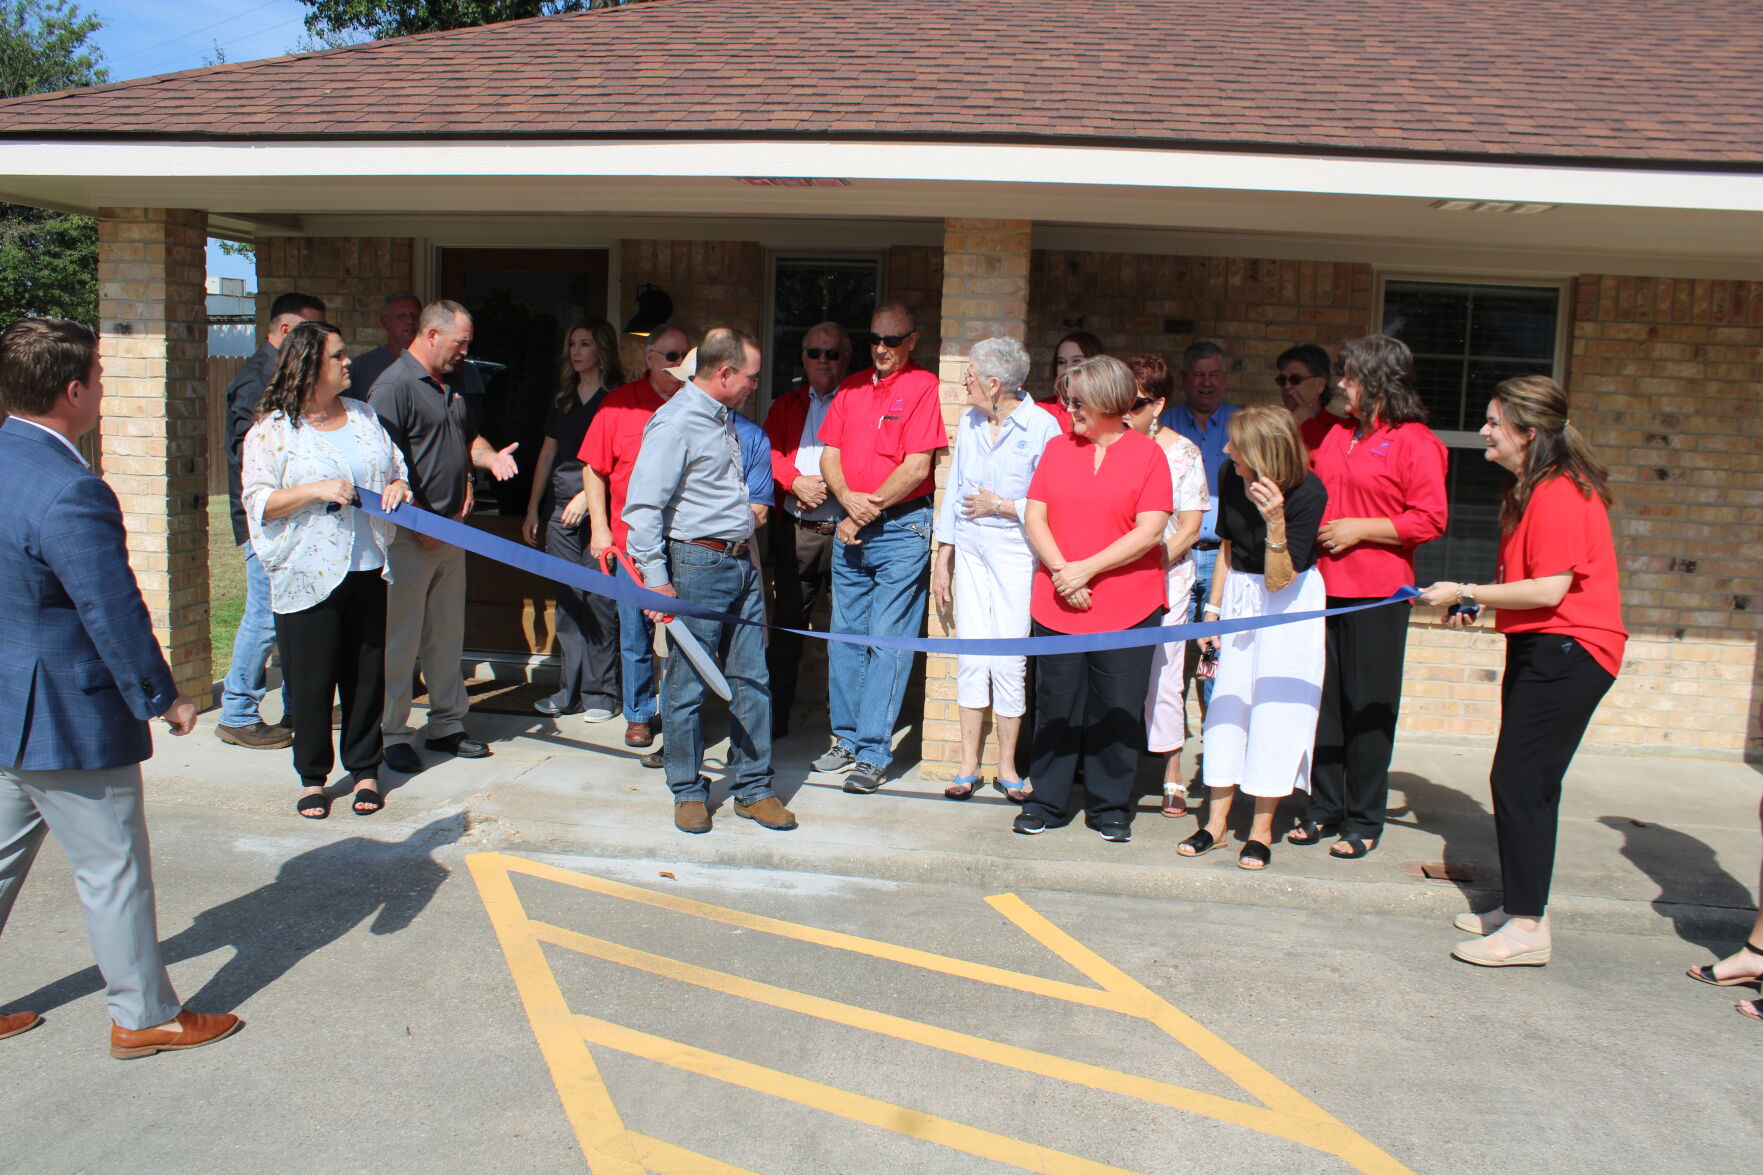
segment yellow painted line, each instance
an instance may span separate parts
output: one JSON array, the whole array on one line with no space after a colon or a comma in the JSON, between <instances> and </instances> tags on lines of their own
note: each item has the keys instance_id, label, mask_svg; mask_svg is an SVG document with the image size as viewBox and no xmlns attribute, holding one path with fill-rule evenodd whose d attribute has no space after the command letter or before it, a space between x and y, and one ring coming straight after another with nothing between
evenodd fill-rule
<instances>
[{"instance_id":1,"label":"yellow painted line","mask_svg":"<svg viewBox=\"0 0 1763 1175\"><path fill-rule=\"evenodd\" d=\"M1135 1175L1125 1170L809 1080L580 1014L574 1020L588 1042L860 1122L868 1125L1046 1175Z\"/></svg>"},{"instance_id":2,"label":"yellow painted line","mask_svg":"<svg viewBox=\"0 0 1763 1175\"><path fill-rule=\"evenodd\" d=\"M736 1166L646 1135L631 1132L629 1136L646 1166L659 1175L758 1175L749 1169Z\"/></svg>"},{"instance_id":3,"label":"yellow painted line","mask_svg":"<svg viewBox=\"0 0 1763 1175\"><path fill-rule=\"evenodd\" d=\"M472 854L466 860L499 941L541 1051L592 1175L644 1175L646 1168L625 1129L594 1060L573 1023L572 1014L538 941L527 932L528 920L500 854Z\"/></svg>"},{"instance_id":4,"label":"yellow painted line","mask_svg":"<svg viewBox=\"0 0 1763 1175\"><path fill-rule=\"evenodd\" d=\"M1311 1145L1310 1138L1285 1117L1261 1107L1178 1086L978 1037L752 980L613 943L540 922L532 922L530 931L542 941L644 972L803 1015L1088 1088L1137 1099Z\"/></svg>"},{"instance_id":5,"label":"yellow painted line","mask_svg":"<svg viewBox=\"0 0 1763 1175\"><path fill-rule=\"evenodd\" d=\"M1122 998L1134 1014L1158 1026L1219 1072L1288 1121L1288 1128L1280 1134L1342 1158L1357 1170L1378 1175L1412 1175L1411 1170L1355 1132L1254 1061L1053 924L1012 893L986 898L988 903L1042 945L1102 987Z\"/></svg>"}]
</instances>

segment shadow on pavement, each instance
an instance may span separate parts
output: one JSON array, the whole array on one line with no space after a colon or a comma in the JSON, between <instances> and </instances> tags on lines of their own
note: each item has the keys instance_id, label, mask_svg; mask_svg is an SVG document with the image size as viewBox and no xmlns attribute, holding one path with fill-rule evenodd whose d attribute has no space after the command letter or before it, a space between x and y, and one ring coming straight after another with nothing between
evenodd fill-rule
<instances>
[{"instance_id":1,"label":"shadow on pavement","mask_svg":"<svg viewBox=\"0 0 1763 1175\"><path fill-rule=\"evenodd\" d=\"M1385 822L1435 836L1440 839L1440 862L1470 871L1470 880L1456 883L1460 889L1500 891L1501 881L1494 839L1494 823L1491 811L1472 795L1411 773L1391 772L1390 790L1402 792L1403 804L1390 807Z\"/></svg>"},{"instance_id":2,"label":"shadow on pavement","mask_svg":"<svg viewBox=\"0 0 1763 1175\"><path fill-rule=\"evenodd\" d=\"M407 928L451 874L431 857L435 849L457 842L466 830L466 814L460 813L431 822L397 843L355 836L315 848L287 860L271 883L198 914L191 926L160 944L167 966L229 947L234 954L197 993L179 993L187 1005L203 1012L230 1012L283 976L306 957L330 945L371 917L370 934L389 935ZM105 989L95 965L47 985L13 1002L17 1006L45 1012Z\"/></svg>"},{"instance_id":3,"label":"shadow on pavement","mask_svg":"<svg viewBox=\"0 0 1763 1175\"><path fill-rule=\"evenodd\" d=\"M1624 836L1622 855L1657 884L1661 894L1651 902L1657 913L1672 920L1678 938L1712 951L1717 957L1728 954L1733 945L1731 932L1710 921L1705 907L1745 910L1754 909L1753 897L1747 886L1727 873L1717 862L1715 852L1700 839L1666 826L1621 816L1601 816L1598 822Z\"/></svg>"}]
</instances>

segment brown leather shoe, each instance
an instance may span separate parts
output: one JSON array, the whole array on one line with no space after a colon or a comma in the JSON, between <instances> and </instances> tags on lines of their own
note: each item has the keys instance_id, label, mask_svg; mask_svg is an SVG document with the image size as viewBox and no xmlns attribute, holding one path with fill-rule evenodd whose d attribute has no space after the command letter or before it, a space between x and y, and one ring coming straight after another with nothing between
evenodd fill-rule
<instances>
[{"instance_id":1,"label":"brown leather shoe","mask_svg":"<svg viewBox=\"0 0 1763 1175\"><path fill-rule=\"evenodd\" d=\"M679 831L694 834L708 833L712 828L712 822L706 804L698 801L676 802L674 822Z\"/></svg>"},{"instance_id":2,"label":"brown leather shoe","mask_svg":"<svg viewBox=\"0 0 1763 1175\"><path fill-rule=\"evenodd\" d=\"M0 1039L6 1039L27 1032L42 1023L41 1017L36 1012L26 1011L20 1011L0 1016Z\"/></svg>"},{"instance_id":3,"label":"brown leather shoe","mask_svg":"<svg viewBox=\"0 0 1763 1175\"><path fill-rule=\"evenodd\" d=\"M647 748L653 744L654 738L652 724L647 722L629 722L624 737L624 742L628 747Z\"/></svg>"},{"instance_id":4,"label":"brown leather shoe","mask_svg":"<svg viewBox=\"0 0 1763 1175\"><path fill-rule=\"evenodd\" d=\"M293 739L293 731L285 727L268 725L260 721L246 726L232 726L217 724L215 731L220 740L229 744L252 749L279 749L291 746Z\"/></svg>"},{"instance_id":5,"label":"brown leather shoe","mask_svg":"<svg viewBox=\"0 0 1763 1175\"><path fill-rule=\"evenodd\" d=\"M191 1049L215 1042L233 1034L243 1027L243 1023L236 1015L198 1013L186 1009L177 1015L175 1028L125 1029L112 1023L110 1055L121 1060L147 1056L158 1052Z\"/></svg>"},{"instance_id":6,"label":"brown leather shoe","mask_svg":"<svg viewBox=\"0 0 1763 1175\"><path fill-rule=\"evenodd\" d=\"M793 814L774 796L767 796L750 806L744 806L737 802L733 805L736 815L755 821L765 828L783 831L797 828L798 824Z\"/></svg>"}]
</instances>

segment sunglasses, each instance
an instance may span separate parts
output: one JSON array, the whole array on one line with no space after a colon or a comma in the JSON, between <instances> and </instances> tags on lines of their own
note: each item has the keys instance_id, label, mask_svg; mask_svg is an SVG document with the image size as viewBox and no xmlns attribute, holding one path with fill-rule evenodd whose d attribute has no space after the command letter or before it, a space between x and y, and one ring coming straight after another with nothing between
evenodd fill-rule
<instances>
[{"instance_id":1,"label":"sunglasses","mask_svg":"<svg viewBox=\"0 0 1763 1175\"><path fill-rule=\"evenodd\" d=\"M651 350L647 353L661 356L671 364L677 364L681 362L685 356L686 352L682 351L661 351Z\"/></svg>"},{"instance_id":2,"label":"sunglasses","mask_svg":"<svg viewBox=\"0 0 1763 1175\"><path fill-rule=\"evenodd\" d=\"M831 361L836 361L842 357L843 353L842 349L836 348L805 348L803 352L806 358L813 360L825 359Z\"/></svg>"},{"instance_id":3,"label":"sunglasses","mask_svg":"<svg viewBox=\"0 0 1763 1175\"><path fill-rule=\"evenodd\" d=\"M1080 399L1063 394L1059 396L1059 402L1069 411L1073 411L1085 408L1084 402Z\"/></svg>"},{"instance_id":4,"label":"sunglasses","mask_svg":"<svg viewBox=\"0 0 1763 1175\"><path fill-rule=\"evenodd\" d=\"M1128 412L1129 414L1138 412L1151 405L1156 402L1154 398L1143 396L1136 398Z\"/></svg>"},{"instance_id":5,"label":"sunglasses","mask_svg":"<svg viewBox=\"0 0 1763 1175\"><path fill-rule=\"evenodd\" d=\"M1274 376L1274 382L1280 387L1295 386L1312 379L1326 378L1322 376L1291 376L1283 374Z\"/></svg>"},{"instance_id":6,"label":"sunglasses","mask_svg":"<svg viewBox=\"0 0 1763 1175\"><path fill-rule=\"evenodd\" d=\"M889 335L871 334L870 339L871 345L878 345L889 348L896 348L900 346L909 338L917 333L915 329L901 335Z\"/></svg>"}]
</instances>

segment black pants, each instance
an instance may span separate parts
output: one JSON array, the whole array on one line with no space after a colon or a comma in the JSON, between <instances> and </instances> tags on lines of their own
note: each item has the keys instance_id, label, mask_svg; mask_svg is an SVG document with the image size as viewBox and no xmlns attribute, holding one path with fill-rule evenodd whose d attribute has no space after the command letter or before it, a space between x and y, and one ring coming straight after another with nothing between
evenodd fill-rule
<instances>
[{"instance_id":1,"label":"black pants","mask_svg":"<svg viewBox=\"0 0 1763 1175\"><path fill-rule=\"evenodd\" d=\"M1154 649L1149 646L1100 652L1050 655L1035 657L1035 719L1032 794L1022 810L1038 814L1049 826L1069 820L1071 795L1079 765L1083 767L1088 823L1093 827L1132 822L1133 787L1140 749L1145 745L1143 713ZM1162 608L1133 627L1140 628L1160 625ZM1033 627L1034 636L1059 635L1037 623Z\"/></svg>"},{"instance_id":2,"label":"black pants","mask_svg":"<svg viewBox=\"0 0 1763 1175\"><path fill-rule=\"evenodd\" d=\"M810 617L830 585L834 536L803 528L784 509L775 510L769 523L774 589L773 625L801 629L810 629ZM767 662L771 685L774 723L786 725L793 702L804 638L774 629L769 635Z\"/></svg>"},{"instance_id":3,"label":"black pants","mask_svg":"<svg viewBox=\"0 0 1763 1175\"><path fill-rule=\"evenodd\" d=\"M382 759L381 714L384 704L386 611L386 585L379 569L349 573L324 601L303 611L274 616L284 678L284 706L294 721L293 761L304 786L321 786L327 781L334 763L330 713L333 695L341 700L340 750L344 768L357 776L376 777Z\"/></svg>"},{"instance_id":4,"label":"black pants","mask_svg":"<svg viewBox=\"0 0 1763 1175\"><path fill-rule=\"evenodd\" d=\"M559 687L550 700L564 713L585 709L604 709L617 714L622 707L619 679L620 663L616 601L559 584L556 599L556 632L561 661ZM584 527L564 527L560 511L553 514L546 528L545 549L551 555L578 564L587 563Z\"/></svg>"},{"instance_id":5,"label":"black pants","mask_svg":"<svg viewBox=\"0 0 1763 1175\"><path fill-rule=\"evenodd\" d=\"M1388 800L1388 775L1401 695L1407 628L1411 610L1405 606L1392 605L1326 619L1326 666L1316 737L1307 819L1321 825L1338 825L1341 836L1371 840L1381 836ZM1365 603L1382 597L1356 598L1327 596L1328 609Z\"/></svg>"},{"instance_id":6,"label":"black pants","mask_svg":"<svg viewBox=\"0 0 1763 1175\"><path fill-rule=\"evenodd\" d=\"M1545 912L1550 890L1563 778L1593 713L1615 680L1577 640L1556 633L1509 634L1502 690L1502 721L1490 777L1506 913L1522 917L1541 917Z\"/></svg>"}]
</instances>

